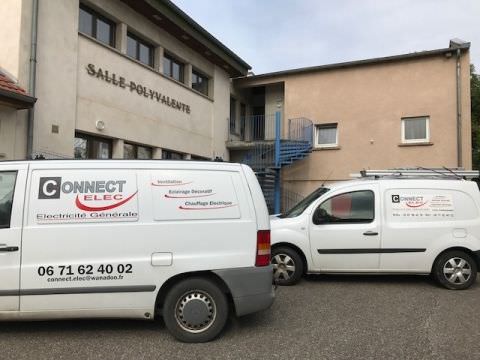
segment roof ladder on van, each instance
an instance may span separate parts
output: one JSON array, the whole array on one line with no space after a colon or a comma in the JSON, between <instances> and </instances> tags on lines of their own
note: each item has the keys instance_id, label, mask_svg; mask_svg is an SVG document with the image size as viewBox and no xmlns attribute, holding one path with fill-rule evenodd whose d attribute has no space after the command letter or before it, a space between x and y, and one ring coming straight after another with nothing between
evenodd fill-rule
<instances>
[{"instance_id":1,"label":"roof ladder on van","mask_svg":"<svg viewBox=\"0 0 480 360\"><path fill-rule=\"evenodd\" d=\"M456 168L429 168L419 167L417 168L398 168L383 170L363 170L358 173L351 174L350 176L354 178L383 178L387 177L394 178L430 178L453 179L466 179L471 180L480 176L480 172L476 170L467 170Z\"/></svg>"}]
</instances>

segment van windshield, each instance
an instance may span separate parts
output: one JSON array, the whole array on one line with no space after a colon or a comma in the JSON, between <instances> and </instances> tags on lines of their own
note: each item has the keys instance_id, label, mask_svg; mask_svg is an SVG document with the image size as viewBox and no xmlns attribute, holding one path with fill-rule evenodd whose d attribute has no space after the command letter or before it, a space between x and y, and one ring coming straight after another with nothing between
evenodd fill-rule
<instances>
[{"instance_id":1,"label":"van windshield","mask_svg":"<svg viewBox=\"0 0 480 360\"><path fill-rule=\"evenodd\" d=\"M279 218L292 218L298 216L303 213L306 208L314 201L324 194L329 191L329 189L324 187L320 187L314 191L290 209L284 213L280 215L279 214Z\"/></svg>"}]
</instances>

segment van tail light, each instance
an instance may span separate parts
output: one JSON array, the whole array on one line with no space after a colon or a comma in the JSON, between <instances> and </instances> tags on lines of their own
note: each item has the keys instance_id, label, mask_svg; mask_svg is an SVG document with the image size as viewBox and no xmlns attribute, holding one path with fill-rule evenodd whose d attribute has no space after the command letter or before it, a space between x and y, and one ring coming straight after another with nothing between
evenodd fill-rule
<instances>
[{"instance_id":1,"label":"van tail light","mask_svg":"<svg viewBox=\"0 0 480 360\"><path fill-rule=\"evenodd\" d=\"M268 266L270 263L271 248L270 235L270 230L258 230L257 233L257 246L256 255L255 266L259 267L262 266Z\"/></svg>"}]
</instances>

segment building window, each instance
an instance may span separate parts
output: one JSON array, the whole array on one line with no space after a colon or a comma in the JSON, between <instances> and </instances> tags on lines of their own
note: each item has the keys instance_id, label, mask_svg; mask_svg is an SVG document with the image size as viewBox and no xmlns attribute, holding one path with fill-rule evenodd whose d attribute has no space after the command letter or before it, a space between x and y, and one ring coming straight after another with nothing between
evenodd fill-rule
<instances>
[{"instance_id":1,"label":"building window","mask_svg":"<svg viewBox=\"0 0 480 360\"><path fill-rule=\"evenodd\" d=\"M245 134L246 118L246 105L243 103L241 103L240 106L240 136L243 140L245 138Z\"/></svg>"},{"instance_id":2,"label":"building window","mask_svg":"<svg viewBox=\"0 0 480 360\"><path fill-rule=\"evenodd\" d=\"M210 161L210 159L206 157L195 155L191 155L191 160L194 161Z\"/></svg>"},{"instance_id":3,"label":"building window","mask_svg":"<svg viewBox=\"0 0 480 360\"><path fill-rule=\"evenodd\" d=\"M183 63L176 59L172 56L166 53L165 52L163 59L163 71L164 75L165 75L183 83L184 81L184 67L185 67L184 63Z\"/></svg>"},{"instance_id":4,"label":"building window","mask_svg":"<svg viewBox=\"0 0 480 360\"><path fill-rule=\"evenodd\" d=\"M78 133L76 132L74 142L74 155L75 159L110 159L112 154L112 145L111 140L99 137Z\"/></svg>"},{"instance_id":5,"label":"building window","mask_svg":"<svg viewBox=\"0 0 480 360\"><path fill-rule=\"evenodd\" d=\"M167 150L162 150L162 159L175 160L182 160L183 158L183 154L181 153L176 152Z\"/></svg>"},{"instance_id":6,"label":"building window","mask_svg":"<svg viewBox=\"0 0 480 360\"><path fill-rule=\"evenodd\" d=\"M208 96L208 86L209 78L205 76L195 70L192 70L192 88L197 91L207 96Z\"/></svg>"},{"instance_id":7,"label":"building window","mask_svg":"<svg viewBox=\"0 0 480 360\"><path fill-rule=\"evenodd\" d=\"M127 34L127 55L141 62L146 65L153 67L154 63L154 46L142 40L133 34L129 32Z\"/></svg>"},{"instance_id":8,"label":"building window","mask_svg":"<svg viewBox=\"0 0 480 360\"><path fill-rule=\"evenodd\" d=\"M235 134L236 132L236 99L232 97L230 99L230 118L229 122L230 126L230 132L231 134Z\"/></svg>"},{"instance_id":9,"label":"building window","mask_svg":"<svg viewBox=\"0 0 480 360\"><path fill-rule=\"evenodd\" d=\"M413 117L409 118L402 118L402 143L417 143L428 142L430 141L429 126L429 117Z\"/></svg>"},{"instance_id":10,"label":"building window","mask_svg":"<svg viewBox=\"0 0 480 360\"><path fill-rule=\"evenodd\" d=\"M82 4L80 5L79 22L79 32L83 33L92 37L96 39L101 42L113 47L115 46L115 23L91 9Z\"/></svg>"},{"instance_id":11,"label":"building window","mask_svg":"<svg viewBox=\"0 0 480 360\"><path fill-rule=\"evenodd\" d=\"M124 159L152 159L152 149L149 147L137 145L129 143L124 143Z\"/></svg>"},{"instance_id":12,"label":"building window","mask_svg":"<svg viewBox=\"0 0 480 360\"><path fill-rule=\"evenodd\" d=\"M137 146L137 159L152 159L152 149L149 147L141 146Z\"/></svg>"},{"instance_id":13,"label":"building window","mask_svg":"<svg viewBox=\"0 0 480 360\"><path fill-rule=\"evenodd\" d=\"M0 228L9 228L10 226L12 208L14 191L15 187L17 173L13 171L2 171L0 174Z\"/></svg>"},{"instance_id":14,"label":"building window","mask_svg":"<svg viewBox=\"0 0 480 360\"><path fill-rule=\"evenodd\" d=\"M338 128L337 124L323 124L321 125L316 125L315 128L316 132L315 137L315 147L334 147L338 146Z\"/></svg>"}]
</instances>

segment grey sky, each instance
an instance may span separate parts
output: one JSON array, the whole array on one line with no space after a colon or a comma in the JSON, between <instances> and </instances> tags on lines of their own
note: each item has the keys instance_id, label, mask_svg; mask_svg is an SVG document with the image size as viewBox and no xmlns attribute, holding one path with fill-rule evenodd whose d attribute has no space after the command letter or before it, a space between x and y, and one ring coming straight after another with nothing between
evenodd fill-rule
<instances>
[{"instance_id":1,"label":"grey sky","mask_svg":"<svg viewBox=\"0 0 480 360\"><path fill-rule=\"evenodd\" d=\"M173 0L176 4L196 21L252 66L256 74L299 67L310 66L448 47L449 40L456 37L471 42L471 59L480 73L480 0L239 0Z\"/></svg>"}]
</instances>

